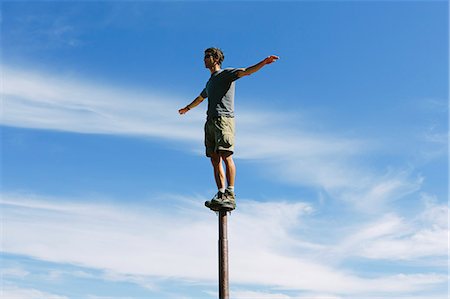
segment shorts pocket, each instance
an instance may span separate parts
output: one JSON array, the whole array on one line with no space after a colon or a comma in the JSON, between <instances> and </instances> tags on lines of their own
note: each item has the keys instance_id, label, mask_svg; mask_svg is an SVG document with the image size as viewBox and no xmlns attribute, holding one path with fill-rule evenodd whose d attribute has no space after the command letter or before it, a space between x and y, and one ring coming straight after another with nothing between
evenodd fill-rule
<instances>
[{"instance_id":1,"label":"shorts pocket","mask_svg":"<svg viewBox=\"0 0 450 299\"><path fill-rule=\"evenodd\" d=\"M226 133L222 135L222 143L221 145L228 148L229 147L231 147L234 143L234 136L232 134Z\"/></svg>"}]
</instances>

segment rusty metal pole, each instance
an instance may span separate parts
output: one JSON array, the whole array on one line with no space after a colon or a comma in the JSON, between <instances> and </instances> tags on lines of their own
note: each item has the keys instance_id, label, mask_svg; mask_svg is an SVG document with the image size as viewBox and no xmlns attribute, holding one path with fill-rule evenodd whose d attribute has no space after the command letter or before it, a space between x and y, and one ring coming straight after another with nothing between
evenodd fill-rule
<instances>
[{"instance_id":1,"label":"rusty metal pole","mask_svg":"<svg viewBox=\"0 0 450 299\"><path fill-rule=\"evenodd\" d=\"M229 299L229 283L228 262L228 250L227 227L227 211L219 211L219 245L219 299Z\"/></svg>"}]
</instances>

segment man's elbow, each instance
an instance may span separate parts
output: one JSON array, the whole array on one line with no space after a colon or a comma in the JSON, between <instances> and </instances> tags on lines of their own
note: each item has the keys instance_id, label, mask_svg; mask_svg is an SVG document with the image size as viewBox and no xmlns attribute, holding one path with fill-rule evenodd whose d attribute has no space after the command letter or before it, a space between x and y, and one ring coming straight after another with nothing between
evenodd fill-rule
<instances>
[{"instance_id":1,"label":"man's elbow","mask_svg":"<svg viewBox=\"0 0 450 299\"><path fill-rule=\"evenodd\" d=\"M245 76L247 76L251 74L247 69L242 69L244 70L240 70L237 74L239 78L241 78Z\"/></svg>"}]
</instances>

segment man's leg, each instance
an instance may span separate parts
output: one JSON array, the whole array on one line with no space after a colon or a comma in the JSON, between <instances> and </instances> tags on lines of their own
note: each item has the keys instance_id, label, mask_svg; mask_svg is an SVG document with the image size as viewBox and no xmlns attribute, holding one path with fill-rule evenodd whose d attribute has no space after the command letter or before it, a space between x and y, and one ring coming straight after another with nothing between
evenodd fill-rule
<instances>
[{"instance_id":1,"label":"man's leg","mask_svg":"<svg viewBox=\"0 0 450 299\"><path fill-rule=\"evenodd\" d=\"M221 159L224 161L226 169L226 176L228 184L228 186L234 187L236 173L236 169L234 161L232 157L232 153L230 152L225 151L221 151L220 154Z\"/></svg>"},{"instance_id":2,"label":"man's leg","mask_svg":"<svg viewBox=\"0 0 450 299\"><path fill-rule=\"evenodd\" d=\"M225 187L225 177L224 170L222 164L222 156L217 153L212 153L211 156L211 161L213 168L215 181L218 189L222 191ZM227 175L228 177L228 172Z\"/></svg>"},{"instance_id":3,"label":"man's leg","mask_svg":"<svg viewBox=\"0 0 450 299\"><path fill-rule=\"evenodd\" d=\"M236 172L236 168L232 157L232 152L227 151L223 151L219 153L221 157L225 163L226 169L226 174L228 185L226 189L224 194L224 198L222 202L222 207L227 209L231 211L235 209L236 205L235 199L234 186Z\"/></svg>"},{"instance_id":4,"label":"man's leg","mask_svg":"<svg viewBox=\"0 0 450 299\"><path fill-rule=\"evenodd\" d=\"M210 157L214 172L214 176L217 187L219 190L211 200L205 202L205 206L215 211L219 211L220 207L219 205L220 203L223 199L225 192L225 177L224 170L222 164L222 160L221 156L217 153L211 153Z\"/></svg>"}]
</instances>

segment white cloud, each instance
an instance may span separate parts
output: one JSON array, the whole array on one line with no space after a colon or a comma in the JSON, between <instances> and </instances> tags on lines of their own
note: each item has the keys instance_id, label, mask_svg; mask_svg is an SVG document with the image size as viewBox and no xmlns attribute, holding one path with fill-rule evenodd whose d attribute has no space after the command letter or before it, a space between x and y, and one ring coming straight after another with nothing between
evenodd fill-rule
<instances>
[{"instance_id":1,"label":"white cloud","mask_svg":"<svg viewBox=\"0 0 450 299\"><path fill-rule=\"evenodd\" d=\"M372 205L372 207L384 202L396 200L404 196L412 193L419 190L424 178L420 177L416 179L409 179L409 172L405 171L401 171L394 173L389 173L385 175L377 182L368 188L364 197L355 199L354 200L365 206Z\"/></svg>"},{"instance_id":2,"label":"white cloud","mask_svg":"<svg viewBox=\"0 0 450 299\"><path fill-rule=\"evenodd\" d=\"M4 67L3 71L2 106L2 123L11 126L58 130L73 132L88 133L119 134L153 136L164 138L174 138L184 140L201 140L201 135L195 133L201 122L200 114L190 119L181 119L177 114L177 110L181 104L166 97L162 100L159 95L109 86L96 85L68 77L64 78L50 74L18 70Z\"/></svg>"},{"instance_id":3,"label":"white cloud","mask_svg":"<svg viewBox=\"0 0 450 299\"><path fill-rule=\"evenodd\" d=\"M402 229L394 229L386 234L383 238L374 238L362 248L361 255L369 258L395 260L412 260L424 257L440 257L444 261L448 255L448 238L449 234L448 221L448 206L434 204L427 206L425 210L414 219L410 220L400 219Z\"/></svg>"},{"instance_id":4,"label":"white cloud","mask_svg":"<svg viewBox=\"0 0 450 299\"><path fill-rule=\"evenodd\" d=\"M26 288L21 288L16 286L10 285L2 285L2 289L1 292L2 298L15 299L69 299L68 297L62 296L41 291L36 289Z\"/></svg>"},{"instance_id":5,"label":"white cloud","mask_svg":"<svg viewBox=\"0 0 450 299\"><path fill-rule=\"evenodd\" d=\"M215 215L205 209L198 209L201 202L189 200L179 202L170 210L120 204L112 202L106 203L95 201L76 203L53 199L4 194L2 198L2 208L5 217L3 247L4 252L28 256L52 262L73 264L103 271L102 279L132 282L151 289L156 287L151 277L167 277L210 284L216 282L217 220ZM229 227L230 267L230 280L233 285L251 284L275 288L308 291L312 293L346 295L395 293L400 294L423 290L446 282L446 276L431 273L413 274L403 274L365 278L338 268L319 257L314 259L298 250L309 242L297 233L292 235L291 231L301 227L314 210L310 205L303 203L287 203L279 202L257 203L249 201L241 201L239 211L231 215ZM375 240L396 230L399 221L391 216L390 222L381 229L365 229L361 234L368 233ZM330 249L309 241L311 247L316 245L319 251ZM348 250L355 250L355 246L348 246Z\"/></svg>"},{"instance_id":6,"label":"white cloud","mask_svg":"<svg viewBox=\"0 0 450 299\"><path fill-rule=\"evenodd\" d=\"M27 277L30 273L27 271L21 268L17 267L12 267L8 268L4 268L0 269L0 273L2 278L12 278L10 277L17 278L23 278Z\"/></svg>"},{"instance_id":7,"label":"white cloud","mask_svg":"<svg viewBox=\"0 0 450 299\"><path fill-rule=\"evenodd\" d=\"M86 299L136 299L136 297L132 297L116 296L103 296L91 295L87 295Z\"/></svg>"},{"instance_id":8,"label":"white cloud","mask_svg":"<svg viewBox=\"0 0 450 299\"><path fill-rule=\"evenodd\" d=\"M203 109L195 109L187 115L179 116L176 110L185 104L171 96L141 90L98 84L64 75L56 75L43 72L22 70L3 66L2 113L1 123L11 126L68 131L72 132L132 135L177 140L177 142L188 142L192 150L198 153L203 153L202 132L204 117ZM392 194L405 194L404 190L417 185L415 180L400 174L396 175L395 181L390 178L380 182L379 176L366 169L361 158L373 149L375 145L364 138L354 138L340 137L338 132L318 133L309 133L297 124L298 115L279 111L268 111L242 108L238 112L236 158L254 160L276 179L298 185L320 187L340 199L365 197L363 201L356 201L373 207L371 201L377 202Z\"/></svg>"},{"instance_id":9,"label":"white cloud","mask_svg":"<svg viewBox=\"0 0 450 299\"><path fill-rule=\"evenodd\" d=\"M292 299L293 297L280 293L268 293L264 292L246 291L235 291L230 293L233 298L240 299Z\"/></svg>"},{"instance_id":10,"label":"white cloud","mask_svg":"<svg viewBox=\"0 0 450 299\"><path fill-rule=\"evenodd\" d=\"M433 258L429 263L434 264L436 260L444 263L439 264L442 268L448 255L448 236L449 232L448 221L448 208L446 205L427 202L422 213L411 219L401 217L393 213L382 215L377 217L378 219L371 222L360 224L360 228L355 225L355 227L349 236L343 239L332 251L330 259L337 259L348 258L354 256L358 256L370 259L398 261L419 261L420 259Z\"/></svg>"},{"instance_id":11,"label":"white cloud","mask_svg":"<svg viewBox=\"0 0 450 299\"><path fill-rule=\"evenodd\" d=\"M321 293L312 293L301 295L288 295L281 292L268 292L254 291L238 290L231 293L233 298L242 299L343 299L344 297L333 295Z\"/></svg>"},{"instance_id":12,"label":"white cloud","mask_svg":"<svg viewBox=\"0 0 450 299\"><path fill-rule=\"evenodd\" d=\"M362 139L339 137L336 132L312 134L291 123L295 116L275 112L244 110L240 110L237 137L237 158L254 160L275 179L294 184L318 187L332 196L367 214L385 215L376 221L362 223L333 244L323 244L299 235L298 230L315 210L313 206L300 202L295 204L283 202L256 203L251 201L240 201L239 213L234 214L230 224L232 252L232 278L235 282L268 285L282 288L307 290L317 294L361 294L365 292L406 292L441 282L441 277L433 274L422 276L409 275L374 278L364 278L335 268L339 261L356 256L372 259L408 260L439 256L446 250L444 239L447 229L440 215L441 209L430 204L420 218L408 221L394 213L384 213L390 203L420 190L424 177L414 175L412 171L390 169L384 174L377 174L367 168L361 158L368 153L374 144ZM19 197L8 195L2 202L8 207L4 250L55 262L71 263L104 270L110 279L129 281L151 289L156 286L146 277L153 276L198 280L211 283L216 274L215 266L216 256L216 227L207 211L192 208L193 201L178 202L177 209L166 211L159 209L124 208L113 204L67 203L58 199ZM118 134L170 139L189 143L194 152L202 152L203 111L197 109L184 116L177 115L177 108L186 104L165 95L92 83L82 80L38 72L26 71L5 67L2 94L2 123L6 125L86 133ZM31 213L27 220L20 216L23 211ZM125 260L124 255L133 257Z\"/></svg>"}]
</instances>

